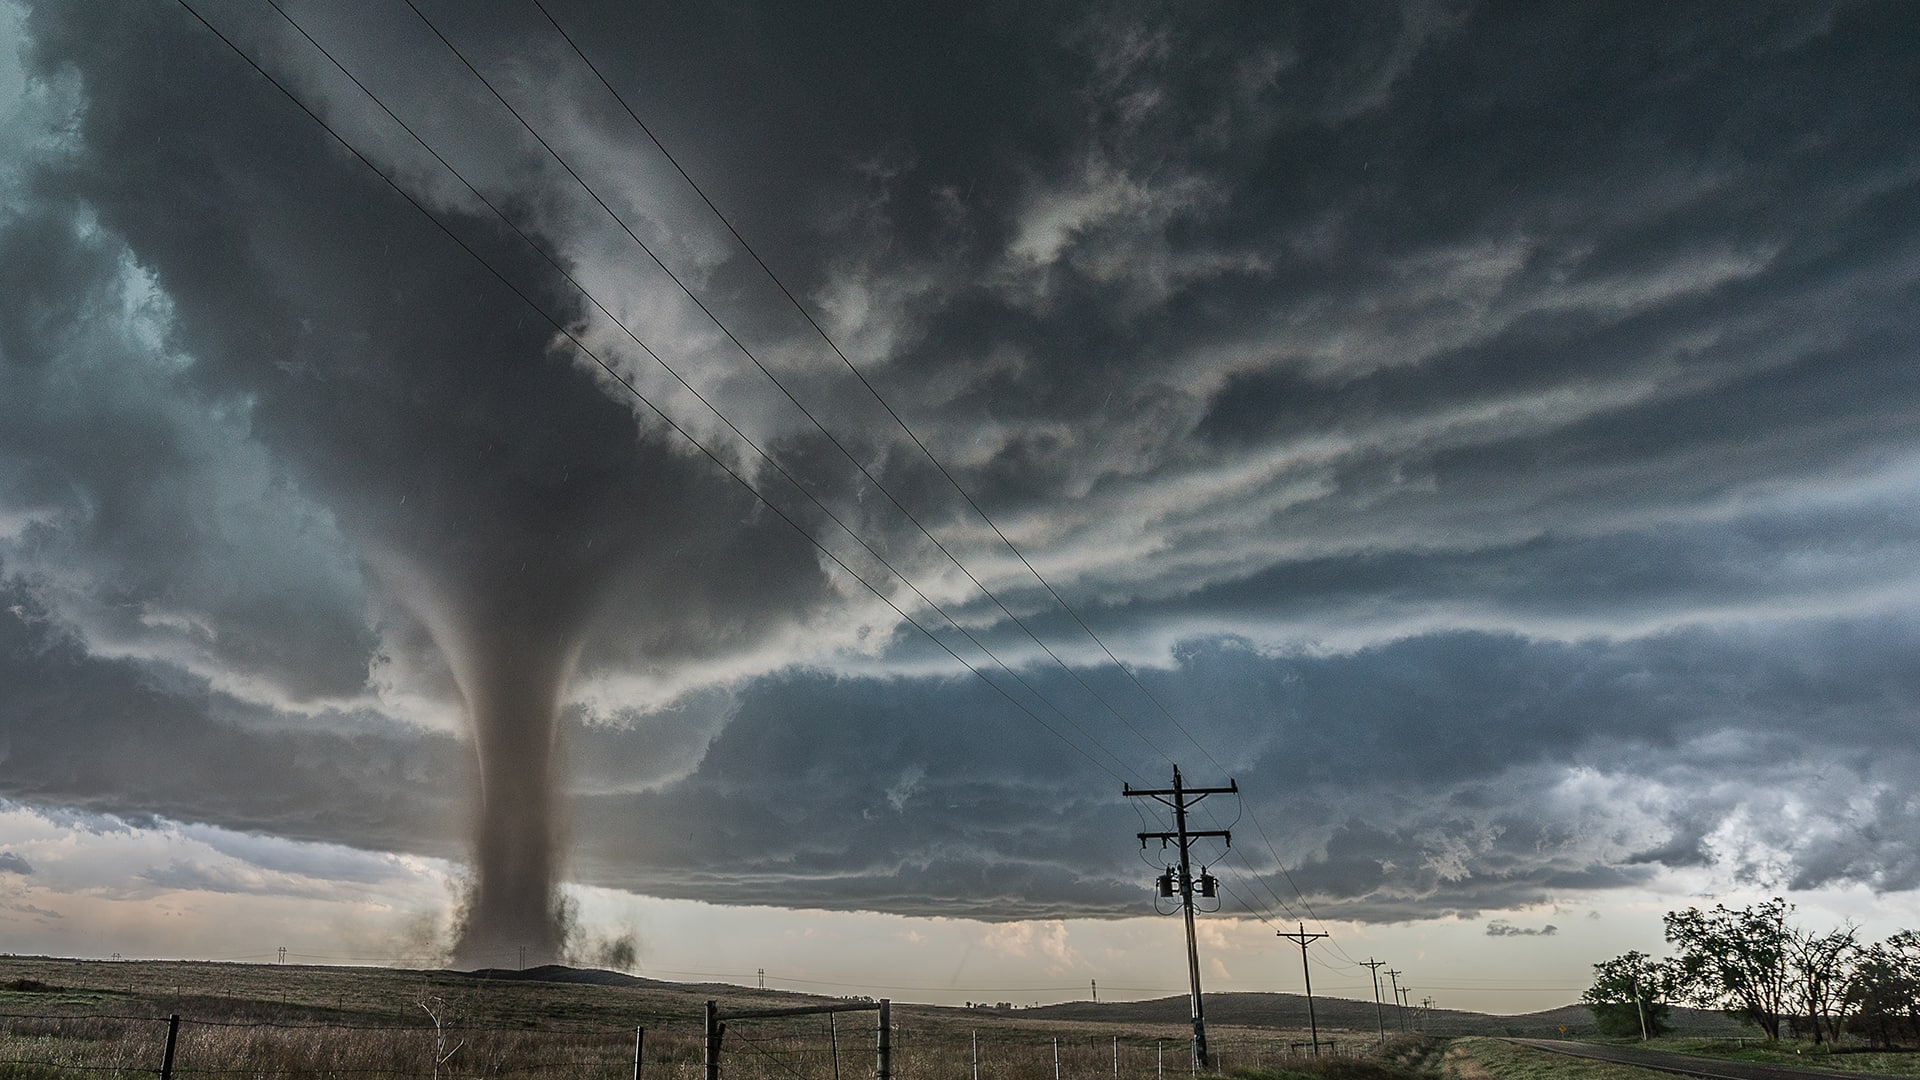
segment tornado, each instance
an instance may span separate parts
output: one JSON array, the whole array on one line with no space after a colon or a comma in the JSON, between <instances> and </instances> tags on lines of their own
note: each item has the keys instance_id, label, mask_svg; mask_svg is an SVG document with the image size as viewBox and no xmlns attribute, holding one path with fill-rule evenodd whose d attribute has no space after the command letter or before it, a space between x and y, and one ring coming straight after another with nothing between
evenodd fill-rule
<instances>
[{"instance_id":1,"label":"tornado","mask_svg":"<svg viewBox=\"0 0 1920 1080\"><path fill-rule=\"evenodd\" d=\"M558 962L566 943L559 893L565 837L561 803L562 779L558 763L561 706L578 651L576 642L552 633L531 633L521 628L480 626L455 637L449 652L471 727L475 757L472 883L454 948L454 963L464 967L530 966Z\"/></svg>"},{"instance_id":2,"label":"tornado","mask_svg":"<svg viewBox=\"0 0 1920 1080\"><path fill-rule=\"evenodd\" d=\"M87 88L77 136L86 153L65 154L48 190L68 191L103 235L117 235L164 304L168 358L179 357L177 394L245 418L252 448L371 569L367 602L384 656L419 695L456 694L471 730L471 882L454 943L456 962L471 967L554 962L566 946L559 887L568 871L563 712L574 677L725 661L840 601L809 545L657 421L566 342L558 326L590 337L589 305L521 236L470 206L398 198L382 176L411 173L406 160L376 174L301 117L201 26L168 8L37 5L33 33L46 71L76 72ZM436 821L420 821L414 851L439 856L458 850ZM547 176L515 175L510 199L543 204ZM556 217L542 247L595 250ZM339 699L342 709L366 704L359 692Z\"/></svg>"},{"instance_id":3,"label":"tornado","mask_svg":"<svg viewBox=\"0 0 1920 1080\"><path fill-rule=\"evenodd\" d=\"M559 889L565 876L568 839L562 713L581 654L610 598L637 599L621 582L633 575L636 552L658 546L657 532L635 510L655 503L624 468L601 475L611 486L546 482L541 470L522 468L495 474L497 487L484 495L469 488L458 503L481 528L464 535L434 525L402 554L389 550L373 564L407 606L422 621L454 679L471 737L470 880L456 920L452 960L458 968L523 967L559 962L566 951L567 922ZM522 513L539 528L509 528Z\"/></svg>"}]
</instances>

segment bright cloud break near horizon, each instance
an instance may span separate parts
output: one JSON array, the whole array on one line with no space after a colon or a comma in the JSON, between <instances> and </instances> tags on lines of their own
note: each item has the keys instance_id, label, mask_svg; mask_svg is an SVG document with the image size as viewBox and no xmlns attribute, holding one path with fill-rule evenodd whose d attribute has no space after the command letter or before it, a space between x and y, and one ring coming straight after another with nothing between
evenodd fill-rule
<instances>
[{"instance_id":1,"label":"bright cloud break near horizon","mask_svg":"<svg viewBox=\"0 0 1920 1080\"><path fill-rule=\"evenodd\" d=\"M1195 864L1220 883L1198 925L1208 990L1298 990L1297 926L1317 934L1315 991L1367 996L1369 957L1387 957L1443 1004L1505 1012L1567 1003L1610 954L1658 950L1664 910L1784 895L1809 923L1920 924L1920 7L1882 2L1604 8L1585 4L627 5L584 0L140 0L119 4L0 0L0 941L7 952L491 967L618 958L639 970L938 1002L1184 993L1183 930L1156 895L1170 816L1122 788L1230 787L1195 806Z\"/></svg>"}]
</instances>

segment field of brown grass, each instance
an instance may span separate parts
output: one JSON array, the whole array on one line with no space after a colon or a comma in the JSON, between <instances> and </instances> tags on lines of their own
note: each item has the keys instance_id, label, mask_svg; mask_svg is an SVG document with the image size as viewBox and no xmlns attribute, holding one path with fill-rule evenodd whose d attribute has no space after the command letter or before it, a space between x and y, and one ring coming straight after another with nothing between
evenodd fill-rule
<instances>
[{"instance_id":1,"label":"field of brown grass","mask_svg":"<svg viewBox=\"0 0 1920 1080\"><path fill-rule=\"evenodd\" d=\"M95 961L0 956L0 1080L155 1074L163 1064L169 1016L179 1016L173 1075L181 1077L341 1077L632 1077L637 1030L643 1028L642 1076L694 1080L702 1073L705 1002L716 999L723 1009L779 1008L836 999L723 985L683 985L607 976L600 983L481 977L444 971L197 962ZM1045 1019L1038 1013L898 1005L892 1009L895 1079L958 1078L988 1080L1083 1080L1177 1076L1189 1071L1187 1024ZM741 1080L854 1080L874 1073L876 1031L872 1012L730 1022L723 1050L723 1075ZM1210 1044L1230 1073L1310 1062L1304 1030L1216 1023L1209 1028ZM1353 1060L1375 1049L1370 1033L1322 1030L1324 1060Z\"/></svg>"}]
</instances>

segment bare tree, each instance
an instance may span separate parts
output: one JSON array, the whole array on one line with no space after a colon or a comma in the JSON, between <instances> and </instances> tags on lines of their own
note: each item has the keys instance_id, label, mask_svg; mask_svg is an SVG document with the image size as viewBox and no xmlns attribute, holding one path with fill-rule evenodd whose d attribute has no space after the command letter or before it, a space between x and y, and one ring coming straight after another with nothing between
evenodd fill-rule
<instances>
[{"instance_id":1,"label":"bare tree","mask_svg":"<svg viewBox=\"0 0 1920 1080\"><path fill-rule=\"evenodd\" d=\"M1824 934L1790 929L1789 956L1800 1013L1807 1017L1816 1045L1825 1040L1837 1040L1843 1027L1850 987L1855 974L1854 960L1859 950L1857 940L1858 928L1850 924Z\"/></svg>"}]
</instances>

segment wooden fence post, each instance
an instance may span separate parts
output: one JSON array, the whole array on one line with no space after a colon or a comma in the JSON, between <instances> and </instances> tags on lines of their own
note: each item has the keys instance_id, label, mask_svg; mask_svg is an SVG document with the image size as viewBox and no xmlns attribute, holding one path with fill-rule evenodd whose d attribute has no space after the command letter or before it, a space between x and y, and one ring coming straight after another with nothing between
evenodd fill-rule
<instances>
[{"instance_id":1,"label":"wooden fence post","mask_svg":"<svg viewBox=\"0 0 1920 1080\"><path fill-rule=\"evenodd\" d=\"M724 1025L718 1018L717 1001L711 999L706 1002L705 1075L706 1080L719 1080L720 1072L720 1056Z\"/></svg>"},{"instance_id":2,"label":"wooden fence post","mask_svg":"<svg viewBox=\"0 0 1920 1080\"><path fill-rule=\"evenodd\" d=\"M161 1080L172 1080L175 1058L177 1035L181 1017L177 1014L170 1014L168 1021L168 1030L162 1066L160 1072Z\"/></svg>"},{"instance_id":3,"label":"wooden fence post","mask_svg":"<svg viewBox=\"0 0 1920 1080\"><path fill-rule=\"evenodd\" d=\"M877 1063L876 1080L891 1080L892 1073L891 1064L890 999L883 998L879 1000Z\"/></svg>"}]
</instances>

